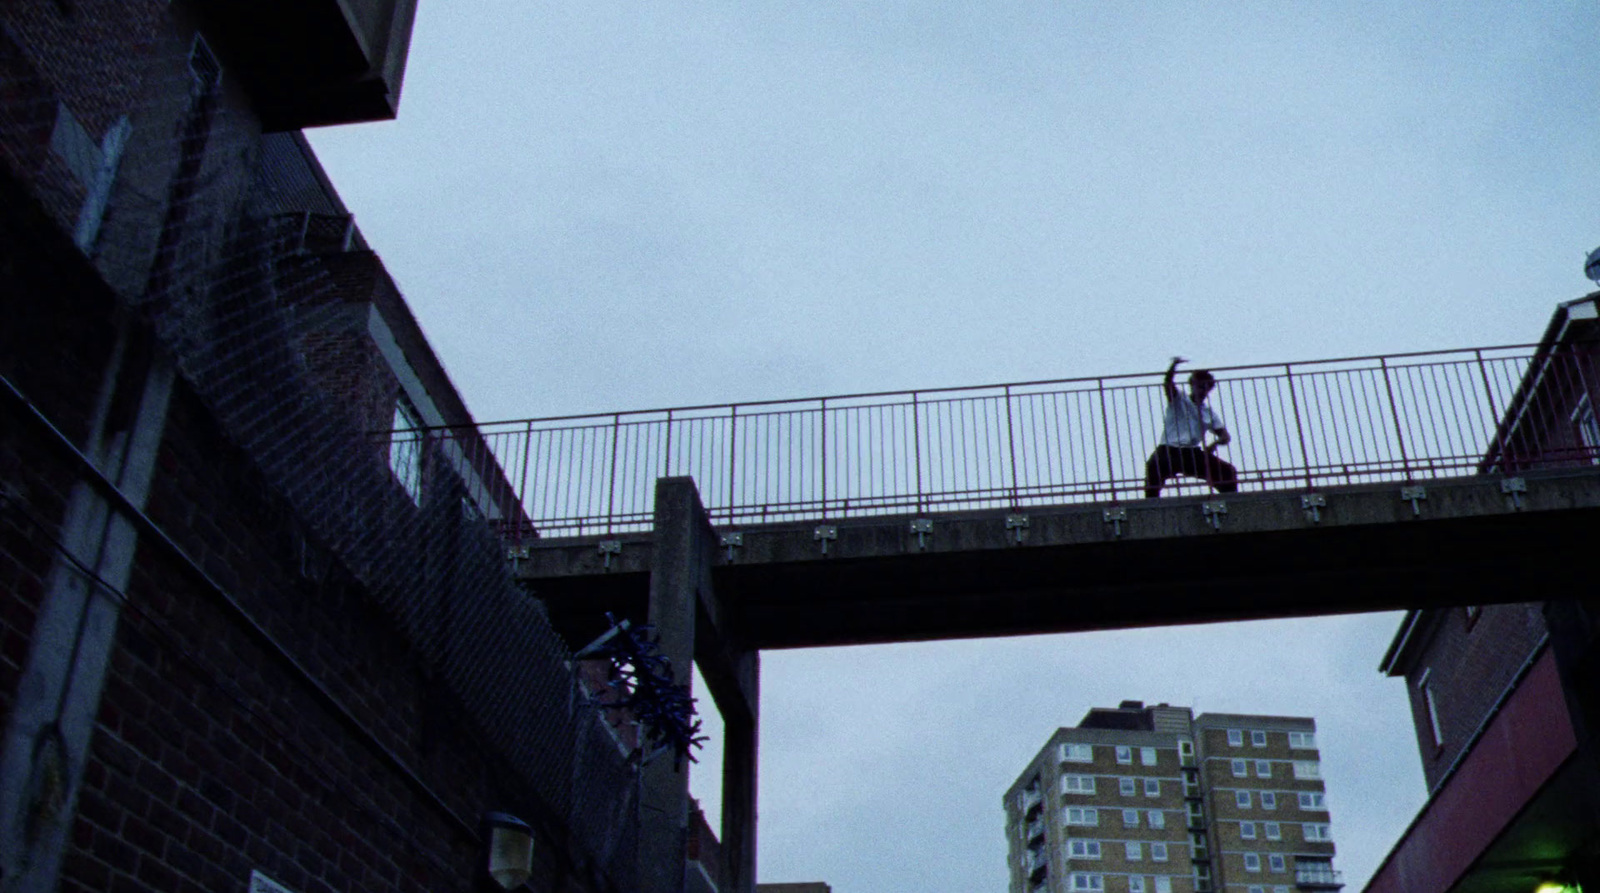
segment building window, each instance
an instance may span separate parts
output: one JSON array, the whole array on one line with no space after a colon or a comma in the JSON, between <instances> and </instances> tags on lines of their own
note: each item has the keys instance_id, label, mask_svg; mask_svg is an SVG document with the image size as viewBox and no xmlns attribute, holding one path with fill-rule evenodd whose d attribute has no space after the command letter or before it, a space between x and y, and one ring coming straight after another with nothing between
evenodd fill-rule
<instances>
[{"instance_id":1,"label":"building window","mask_svg":"<svg viewBox=\"0 0 1600 893\"><path fill-rule=\"evenodd\" d=\"M1269 855L1269 867L1272 872L1284 872L1286 869L1286 861L1283 854L1275 853Z\"/></svg>"},{"instance_id":2,"label":"building window","mask_svg":"<svg viewBox=\"0 0 1600 893\"><path fill-rule=\"evenodd\" d=\"M1169 876L1156 876L1154 879L1154 893L1172 893L1171 880Z\"/></svg>"},{"instance_id":3,"label":"building window","mask_svg":"<svg viewBox=\"0 0 1600 893\"><path fill-rule=\"evenodd\" d=\"M1422 699L1429 719L1429 727L1433 743L1436 748L1442 748L1443 742L1442 728L1439 718L1436 700L1430 684L1431 667L1423 672L1417 684Z\"/></svg>"},{"instance_id":4,"label":"building window","mask_svg":"<svg viewBox=\"0 0 1600 893\"><path fill-rule=\"evenodd\" d=\"M1314 733L1308 732L1289 732L1289 743L1291 748L1300 749L1315 749Z\"/></svg>"},{"instance_id":5,"label":"building window","mask_svg":"<svg viewBox=\"0 0 1600 893\"><path fill-rule=\"evenodd\" d=\"M1273 888L1273 893L1290 893L1290 888L1285 885L1275 885Z\"/></svg>"},{"instance_id":6,"label":"building window","mask_svg":"<svg viewBox=\"0 0 1600 893\"><path fill-rule=\"evenodd\" d=\"M1261 807L1267 810L1271 810L1276 808L1276 796L1275 792L1269 791L1264 791L1260 793Z\"/></svg>"},{"instance_id":7,"label":"building window","mask_svg":"<svg viewBox=\"0 0 1600 893\"><path fill-rule=\"evenodd\" d=\"M1251 792L1247 790L1236 790L1236 805L1242 809L1250 809L1252 804Z\"/></svg>"},{"instance_id":8,"label":"building window","mask_svg":"<svg viewBox=\"0 0 1600 893\"><path fill-rule=\"evenodd\" d=\"M1160 796L1160 783L1158 779L1145 779L1144 784L1144 792L1146 797L1156 797Z\"/></svg>"},{"instance_id":9,"label":"building window","mask_svg":"<svg viewBox=\"0 0 1600 893\"><path fill-rule=\"evenodd\" d=\"M1158 753L1156 747L1141 747L1140 752L1142 765L1147 766L1156 766L1158 761Z\"/></svg>"},{"instance_id":10,"label":"building window","mask_svg":"<svg viewBox=\"0 0 1600 893\"><path fill-rule=\"evenodd\" d=\"M1251 732L1251 742L1253 747L1263 747L1267 746L1267 731L1255 730Z\"/></svg>"},{"instance_id":11,"label":"building window","mask_svg":"<svg viewBox=\"0 0 1600 893\"><path fill-rule=\"evenodd\" d=\"M1274 841L1281 840L1281 828L1279 822L1265 822L1264 827L1265 835L1266 839Z\"/></svg>"},{"instance_id":12,"label":"building window","mask_svg":"<svg viewBox=\"0 0 1600 893\"><path fill-rule=\"evenodd\" d=\"M1240 823L1240 836L1242 840L1252 840L1256 839L1256 828L1255 823L1246 821Z\"/></svg>"},{"instance_id":13,"label":"building window","mask_svg":"<svg viewBox=\"0 0 1600 893\"><path fill-rule=\"evenodd\" d=\"M1320 779L1320 764L1316 761L1293 761L1293 776L1297 779Z\"/></svg>"},{"instance_id":14,"label":"building window","mask_svg":"<svg viewBox=\"0 0 1600 893\"><path fill-rule=\"evenodd\" d=\"M1329 824L1313 823L1304 823L1303 828L1305 841L1331 841L1331 828Z\"/></svg>"},{"instance_id":15,"label":"building window","mask_svg":"<svg viewBox=\"0 0 1600 893\"><path fill-rule=\"evenodd\" d=\"M422 428L420 417L405 398L401 397L396 401L389 443L389 464L393 475L413 502L419 505L421 500L423 449L426 433Z\"/></svg>"},{"instance_id":16,"label":"building window","mask_svg":"<svg viewBox=\"0 0 1600 893\"><path fill-rule=\"evenodd\" d=\"M1144 893L1145 886L1143 876L1129 876L1128 883L1129 893Z\"/></svg>"},{"instance_id":17,"label":"building window","mask_svg":"<svg viewBox=\"0 0 1600 893\"><path fill-rule=\"evenodd\" d=\"M1086 775L1063 775L1062 780L1062 794L1095 794L1095 777Z\"/></svg>"},{"instance_id":18,"label":"building window","mask_svg":"<svg viewBox=\"0 0 1600 893\"><path fill-rule=\"evenodd\" d=\"M1179 739L1178 748L1180 757L1186 759L1194 757L1194 746L1192 740L1187 738Z\"/></svg>"},{"instance_id":19,"label":"building window","mask_svg":"<svg viewBox=\"0 0 1600 893\"><path fill-rule=\"evenodd\" d=\"M1321 792L1300 792L1298 795L1299 807L1304 810L1326 811L1325 793Z\"/></svg>"},{"instance_id":20,"label":"building window","mask_svg":"<svg viewBox=\"0 0 1600 893\"><path fill-rule=\"evenodd\" d=\"M1166 842L1151 842L1150 847L1151 857L1151 861L1164 862L1168 860L1168 850Z\"/></svg>"},{"instance_id":21,"label":"building window","mask_svg":"<svg viewBox=\"0 0 1600 893\"><path fill-rule=\"evenodd\" d=\"M1139 826L1139 819L1140 811L1136 809L1125 809L1121 811L1125 828L1135 828Z\"/></svg>"},{"instance_id":22,"label":"building window","mask_svg":"<svg viewBox=\"0 0 1600 893\"><path fill-rule=\"evenodd\" d=\"M1078 744L1068 743L1061 745L1061 758L1063 762L1069 762L1088 763L1093 762L1093 746L1089 744Z\"/></svg>"},{"instance_id":23,"label":"building window","mask_svg":"<svg viewBox=\"0 0 1600 893\"><path fill-rule=\"evenodd\" d=\"M1572 416L1576 436L1584 451L1584 455L1589 458L1591 462L1600 463L1600 421L1597 417L1589 395L1585 393L1580 398Z\"/></svg>"},{"instance_id":24,"label":"building window","mask_svg":"<svg viewBox=\"0 0 1600 893\"><path fill-rule=\"evenodd\" d=\"M1243 731L1236 729L1229 729L1227 732L1227 738L1229 746L1238 747L1243 746Z\"/></svg>"},{"instance_id":25,"label":"building window","mask_svg":"<svg viewBox=\"0 0 1600 893\"><path fill-rule=\"evenodd\" d=\"M1248 893L1265 893L1265 890L1264 886L1258 885L1251 885L1247 887Z\"/></svg>"},{"instance_id":26,"label":"building window","mask_svg":"<svg viewBox=\"0 0 1600 893\"><path fill-rule=\"evenodd\" d=\"M1104 891L1103 875L1077 872L1071 874L1071 889L1075 891Z\"/></svg>"},{"instance_id":27,"label":"building window","mask_svg":"<svg viewBox=\"0 0 1600 893\"><path fill-rule=\"evenodd\" d=\"M1261 862L1259 853L1244 853L1244 866L1247 871L1258 872L1261 870Z\"/></svg>"},{"instance_id":28,"label":"building window","mask_svg":"<svg viewBox=\"0 0 1600 893\"><path fill-rule=\"evenodd\" d=\"M1164 813L1160 810L1149 810L1147 816L1149 828L1158 829L1164 828Z\"/></svg>"},{"instance_id":29,"label":"building window","mask_svg":"<svg viewBox=\"0 0 1600 893\"><path fill-rule=\"evenodd\" d=\"M1097 840L1074 839L1069 842L1069 848L1068 857L1074 859L1101 859L1101 843Z\"/></svg>"},{"instance_id":30,"label":"building window","mask_svg":"<svg viewBox=\"0 0 1600 893\"><path fill-rule=\"evenodd\" d=\"M1233 759L1231 762L1231 769L1234 777L1247 777L1248 773L1248 761L1244 759Z\"/></svg>"},{"instance_id":31,"label":"building window","mask_svg":"<svg viewBox=\"0 0 1600 893\"><path fill-rule=\"evenodd\" d=\"M1092 807L1068 807L1065 811L1064 823L1068 825L1081 826L1097 826L1098 822L1097 810Z\"/></svg>"},{"instance_id":32,"label":"building window","mask_svg":"<svg viewBox=\"0 0 1600 893\"><path fill-rule=\"evenodd\" d=\"M1130 841L1125 843L1125 853L1127 861L1141 861L1143 857L1142 844L1136 841Z\"/></svg>"},{"instance_id":33,"label":"building window","mask_svg":"<svg viewBox=\"0 0 1600 893\"><path fill-rule=\"evenodd\" d=\"M1137 792L1137 784L1136 779L1129 777L1124 777L1119 780L1119 791L1122 796L1135 796Z\"/></svg>"},{"instance_id":34,"label":"building window","mask_svg":"<svg viewBox=\"0 0 1600 893\"><path fill-rule=\"evenodd\" d=\"M1271 761L1267 760L1255 760L1255 771L1258 778L1271 778Z\"/></svg>"},{"instance_id":35,"label":"building window","mask_svg":"<svg viewBox=\"0 0 1600 893\"><path fill-rule=\"evenodd\" d=\"M1128 765L1132 763L1132 748L1129 746L1117 746L1115 750L1116 758L1116 763L1124 765Z\"/></svg>"}]
</instances>

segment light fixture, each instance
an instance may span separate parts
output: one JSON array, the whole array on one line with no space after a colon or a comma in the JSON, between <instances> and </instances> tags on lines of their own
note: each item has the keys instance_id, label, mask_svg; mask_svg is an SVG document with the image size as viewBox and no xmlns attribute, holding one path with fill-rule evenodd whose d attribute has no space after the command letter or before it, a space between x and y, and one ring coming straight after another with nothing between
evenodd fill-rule
<instances>
[{"instance_id":1,"label":"light fixture","mask_svg":"<svg viewBox=\"0 0 1600 893\"><path fill-rule=\"evenodd\" d=\"M524 884L532 876L533 830L527 823L507 813L489 812L483 818L489 832L487 873L501 889L512 890Z\"/></svg>"}]
</instances>

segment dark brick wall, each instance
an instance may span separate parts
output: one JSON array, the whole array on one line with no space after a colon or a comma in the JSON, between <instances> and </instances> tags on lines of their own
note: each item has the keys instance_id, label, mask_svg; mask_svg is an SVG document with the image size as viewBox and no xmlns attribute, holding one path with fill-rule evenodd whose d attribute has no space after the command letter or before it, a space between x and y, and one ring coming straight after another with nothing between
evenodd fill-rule
<instances>
[{"instance_id":1,"label":"dark brick wall","mask_svg":"<svg viewBox=\"0 0 1600 893\"><path fill-rule=\"evenodd\" d=\"M26 70L28 98L0 108L0 121L61 94L85 107L84 120L132 112L135 136L97 248L88 259L71 244L73 208L48 160L7 151L0 173L0 367L76 445L89 441L100 384L120 330L136 355L181 360L146 512L206 574L204 581L169 549L142 535L122 609L61 878L63 890L239 890L256 869L298 891L467 890L478 884L478 816L500 808L529 819L537 834L535 890L616 890L618 870L596 854L628 854L634 807L618 747L576 697L573 679L538 607L505 579L502 556L443 472L416 506L387 473L381 442L359 436L295 442L293 423L349 419L351 431L388 427L397 383L363 333L292 328L295 294L279 294L267 240L239 215L258 153L248 99L231 92L216 97L204 146L186 145L180 135L196 114L182 62L193 33L166 3L29 0L0 9L0 71ZM0 707L9 716L71 491L81 476L44 432L22 424L18 406L0 406ZM329 481L334 488L366 487L341 533L285 495L285 469L317 482L329 468L360 469L367 479ZM90 59L74 73L69 48L85 41L145 73L103 89L71 82L122 77ZM504 619L478 656L465 622L450 630L451 615L491 604ZM380 301L402 301L374 255L356 251L350 269ZM492 719L523 714L538 738L513 738ZM237 400L258 401L257 430L241 432ZM158 8L172 15L153 35L131 21ZM314 286L348 294L352 283L323 270ZM55 31L92 18L96 27L66 40ZM542 631L537 660L510 660ZM171 266L155 290L151 262ZM378 540L362 560L343 550ZM185 151L197 156L186 174L176 158ZM98 26L131 18L116 36ZM228 378L223 389L194 370ZM284 373L302 369L312 388Z\"/></svg>"},{"instance_id":2,"label":"dark brick wall","mask_svg":"<svg viewBox=\"0 0 1600 893\"><path fill-rule=\"evenodd\" d=\"M1515 603L1482 606L1473 620L1464 607L1424 611L1414 635L1422 636L1405 674L1415 730L1427 785L1433 789L1453 764L1546 631L1540 603ZM1428 687L1433 694L1443 741L1436 747L1420 682L1427 672Z\"/></svg>"}]
</instances>

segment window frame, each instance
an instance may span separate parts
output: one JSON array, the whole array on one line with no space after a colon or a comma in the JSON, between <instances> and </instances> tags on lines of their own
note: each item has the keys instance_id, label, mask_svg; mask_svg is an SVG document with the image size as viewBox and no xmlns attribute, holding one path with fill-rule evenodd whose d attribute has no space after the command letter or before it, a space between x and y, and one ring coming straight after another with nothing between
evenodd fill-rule
<instances>
[{"instance_id":1,"label":"window frame","mask_svg":"<svg viewBox=\"0 0 1600 893\"><path fill-rule=\"evenodd\" d=\"M1263 822L1263 830L1265 839L1271 841L1278 841L1282 839L1281 828L1281 823L1273 821Z\"/></svg>"},{"instance_id":2,"label":"window frame","mask_svg":"<svg viewBox=\"0 0 1600 893\"><path fill-rule=\"evenodd\" d=\"M1133 777L1125 776L1119 778L1119 795L1125 797L1136 796L1138 788L1137 779Z\"/></svg>"},{"instance_id":3,"label":"window frame","mask_svg":"<svg viewBox=\"0 0 1600 893\"><path fill-rule=\"evenodd\" d=\"M1248 777L1249 773L1248 760L1243 758L1233 758L1231 761L1231 769L1233 777L1238 778Z\"/></svg>"},{"instance_id":4,"label":"window frame","mask_svg":"<svg viewBox=\"0 0 1600 893\"><path fill-rule=\"evenodd\" d=\"M1161 795L1160 786L1160 779L1154 778L1145 778L1143 786L1143 792L1145 797L1158 797Z\"/></svg>"},{"instance_id":5,"label":"window frame","mask_svg":"<svg viewBox=\"0 0 1600 893\"><path fill-rule=\"evenodd\" d=\"M1146 822L1148 827L1157 830L1165 828L1164 810L1154 809L1146 811Z\"/></svg>"},{"instance_id":6,"label":"window frame","mask_svg":"<svg viewBox=\"0 0 1600 893\"><path fill-rule=\"evenodd\" d=\"M1140 827L1140 810L1136 808L1125 808L1121 810L1122 812L1123 824L1124 828L1136 828ZM1132 820L1130 822L1130 815Z\"/></svg>"},{"instance_id":7,"label":"window frame","mask_svg":"<svg viewBox=\"0 0 1600 893\"><path fill-rule=\"evenodd\" d=\"M1265 778L1270 779L1272 776L1272 760L1259 759L1254 761L1255 776L1258 778Z\"/></svg>"},{"instance_id":8,"label":"window frame","mask_svg":"<svg viewBox=\"0 0 1600 893\"><path fill-rule=\"evenodd\" d=\"M1155 862L1165 862L1169 861L1168 844L1164 841L1150 841L1150 848L1151 857L1150 861Z\"/></svg>"},{"instance_id":9,"label":"window frame","mask_svg":"<svg viewBox=\"0 0 1600 893\"><path fill-rule=\"evenodd\" d=\"M1240 809L1248 809L1252 808L1252 800L1251 791L1244 789L1239 789L1235 791L1236 807Z\"/></svg>"},{"instance_id":10,"label":"window frame","mask_svg":"<svg viewBox=\"0 0 1600 893\"><path fill-rule=\"evenodd\" d=\"M1120 765L1131 765L1133 761L1132 746L1119 745L1115 747L1116 762Z\"/></svg>"},{"instance_id":11,"label":"window frame","mask_svg":"<svg viewBox=\"0 0 1600 893\"><path fill-rule=\"evenodd\" d=\"M1240 821L1240 840L1257 840L1256 825L1254 821Z\"/></svg>"},{"instance_id":12,"label":"window frame","mask_svg":"<svg viewBox=\"0 0 1600 893\"><path fill-rule=\"evenodd\" d=\"M1247 852L1242 854L1244 859L1244 867L1247 872L1253 872L1258 873L1262 870L1261 863L1260 854L1255 852Z\"/></svg>"},{"instance_id":13,"label":"window frame","mask_svg":"<svg viewBox=\"0 0 1600 893\"><path fill-rule=\"evenodd\" d=\"M1092 763L1094 759L1093 751L1094 747L1092 744L1065 742L1061 745L1061 763Z\"/></svg>"},{"instance_id":14,"label":"window frame","mask_svg":"<svg viewBox=\"0 0 1600 893\"><path fill-rule=\"evenodd\" d=\"M1260 791L1261 808L1265 810L1276 810L1276 792L1272 791Z\"/></svg>"},{"instance_id":15,"label":"window frame","mask_svg":"<svg viewBox=\"0 0 1600 893\"><path fill-rule=\"evenodd\" d=\"M1140 763L1144 766L1158 766L1159 754L1157 747L1140 747Z\"/></svg>"},{"instance_id":16,"label":"window frame","mask_svg":"<svg viewBox=\"0 0 1600 893\"><path fill-rule=\"evenodd\" d=\"M1251 747L1268 747L1268 733L1264 730L1251 730Z\"/></svg>"},{"instance_id":17,"label":"window frame","mask_svg":"<svg viewBox=\"0 0 1600 893\"><path fill-rule=\"evenodd\" d=\"M1096 777L1092 775L1064 774L1061 778L1061 791L1063 795L1069 794L1082 795L1094 795L1096 791L1095 781Z\"/></svg>"},{"instance_id":18,"label":"window frame","mask_svg":"<svg viewBox=\"0 0 1600 893\"><path fill-rule=\"evenodd\" d=\"M1227 742L1230 747L1240 747L1244 746L1243 729L1227 729Z\"/></svg>"}]
</instances>

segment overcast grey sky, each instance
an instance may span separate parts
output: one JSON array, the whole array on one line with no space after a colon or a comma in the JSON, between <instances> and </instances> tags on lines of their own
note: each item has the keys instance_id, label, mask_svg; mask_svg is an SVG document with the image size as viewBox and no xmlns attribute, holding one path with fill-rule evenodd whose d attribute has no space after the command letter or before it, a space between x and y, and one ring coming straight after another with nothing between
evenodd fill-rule
<instances>
[{"instance_id":1,"label":"overcast grey sky","mask_svg":"<svg viewBox=\"0 0 1600 893\"><path fill-rule=\"evenodd\" d=\"M1590 2L1492 4L1226 4L655 3L647 7L496 0L450 5L421 3L399 121L313 132L312 141L478 418L488 419L1157 370L1173 352L1216 365L1535 341L1556 302L1583 295L1582 256L1600 240L1600 139L1596 139L1600 22ZM1341 867L1358 890L1424 797L1402 686L1375 673L1398 615L764 655L760 879L826 881L839 893L1001 892L1006 881L1000 795L1053 729L1125 698L1192 704L1202 711L1309 714L1318 717Z\"/></svg>"}]
</instances>

